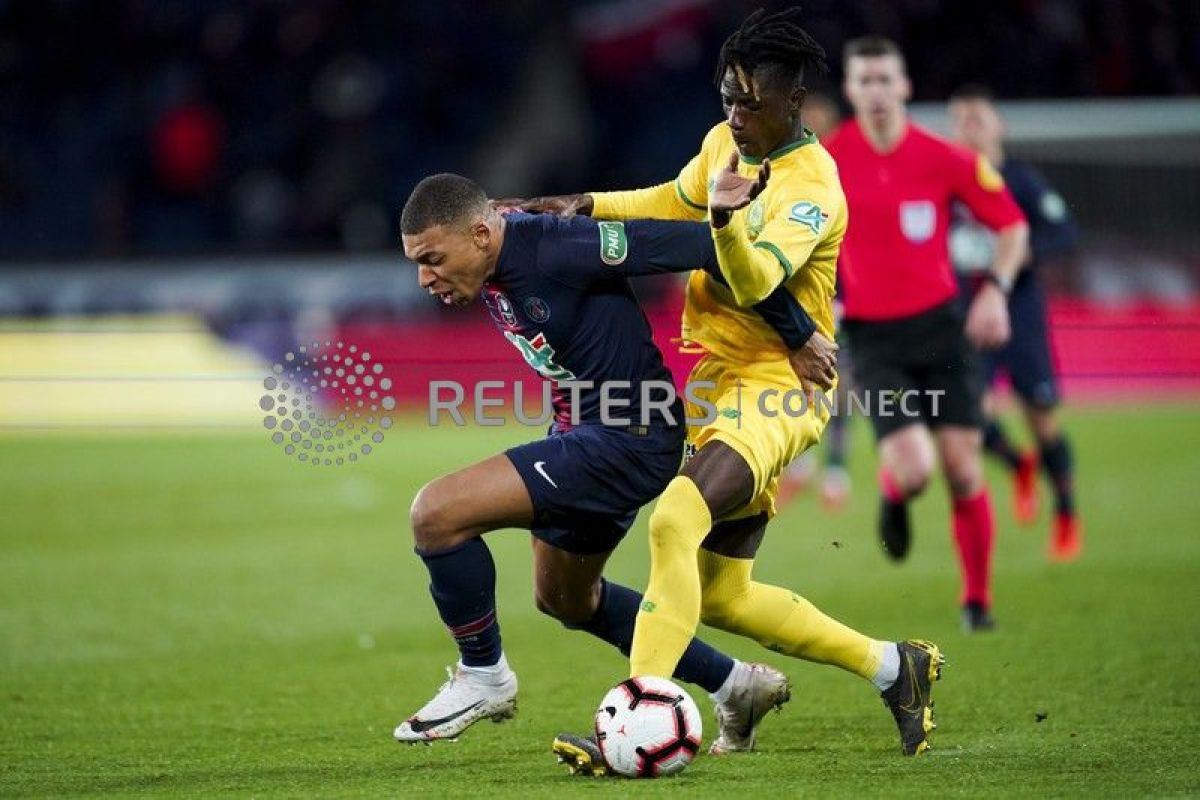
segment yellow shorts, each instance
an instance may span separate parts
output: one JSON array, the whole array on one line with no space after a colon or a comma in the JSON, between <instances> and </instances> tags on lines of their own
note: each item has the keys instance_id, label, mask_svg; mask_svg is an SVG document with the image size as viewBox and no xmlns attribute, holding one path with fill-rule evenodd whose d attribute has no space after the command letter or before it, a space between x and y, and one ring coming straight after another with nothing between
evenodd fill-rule
<instances>
[{"instance_id":1,"label":"yellow shorts","mask_svg":"<svg viewBox=\"0 0 1200 800\"><path fill-rule=\"evenodd\" d=\"M688 424L688 452L693 453L711 440L721 441L738 452L750 467L754 477L754 494L747 505L725 518L734 519L765 513L774 516L779 476L794 459L819 441L830 415L829 408L818 401L808 408L799 387L798 380L788 361L733 362L706 355L693 369L688 380L690 390L685 403L688 420L697 420L712 416L712 410L692 401L706 401L716 408L716 418L707 424ZM711 382L712 388L698 386L702 382Z\"/></svg>"}]
</instances>

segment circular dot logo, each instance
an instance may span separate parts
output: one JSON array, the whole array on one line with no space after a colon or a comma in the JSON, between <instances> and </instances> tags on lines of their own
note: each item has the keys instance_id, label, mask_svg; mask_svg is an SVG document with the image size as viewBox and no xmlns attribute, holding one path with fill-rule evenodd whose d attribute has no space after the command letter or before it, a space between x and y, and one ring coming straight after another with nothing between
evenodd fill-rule
<instances>
[{"instance_id":1,"label":"circular dot logo","mask_svg":"<svg viewBox=\"0 0 1200 800\"><path fill-rule=\"evenodd\" d=\"M383 365L373 360L370 353L340 341L326 340L323 344L315 342L287 353L281 362L273 365L272 372L263 382L264 393L258 403L269 438L285 455L315 466L342 466L370 455L375 447L385 441L385 432L392 427L396 402L391 393L393 382L385 373Z\"/></svg>"}]
</instances>

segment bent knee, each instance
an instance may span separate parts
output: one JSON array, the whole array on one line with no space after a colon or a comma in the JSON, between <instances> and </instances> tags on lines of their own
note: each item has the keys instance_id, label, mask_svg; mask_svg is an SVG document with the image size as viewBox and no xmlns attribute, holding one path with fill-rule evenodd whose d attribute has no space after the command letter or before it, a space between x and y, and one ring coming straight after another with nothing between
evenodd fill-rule
<instances>
[{"instance_id":1,"label":"bent knee","mask_svg":"<svg viewBox=\"0 0 1200 800\"><path fill-rule=\"evenodd\" d=\"M982 459L978 452L958 454L954 457L947 458L944 464L944 471L949 490L954 497L969 497L977 493L983 484L983 474Z\"/></svg>"},{"instance_id":2,"label":"bent knee","mask_svg":"<svg viewBox=\"0 0 1200 800\"><path fill-rule=\"evenodd\" d=\"M649 518L649 539L652 551L660 551L664 549L683 548L695 550L711 528L711 517L696 485L687 477L676 477L663 492Z\"/></svg>"},{"instance_id":3,"label":"bent knee","mask_svg":"<svg viewBox=\"0 0 1200 800\"><path fill-rule=\"evenodd\" d=\"M535 607L538 611L559 621L567 627L584 625L596 614L597 599L591 592L581 593L567 593L559 590L536 588L534 594Z\"/></svg>"},{"instance_id":4,"label":"bent knee","mask_svg":"<svg viewBox=\"0 0 1200 800\"><path fill-rule=\"evenodd\" d=\"M907 498L918 496L925 491L932 477L934 466L931 459L918 458L899 466L892 471L892 477L902 495Z\"/></svg>"},{"instance_id":5,"label":"bent knee","mask_svg":"<svg viewBox=\"0 0 1200 800\"><path fill-rule=\"evenodd\" d=\"M422 550L434 551L448 548L460 543L453 519L452 508L434 481L424 486L415 496L411 506L409 516L415 545Z\"/></svg>"},{"instance_id":6,"label":"bent knee","mask_svg":"<svg viewBox=\"0 0 1200 800\"><path fill-rule=\"evenodd\" d=\"M733 602L731 597L725 596L711 597L707 595L703 599L701 609L701 620L704 624L718 629L727 630L736 626L738 615L737 604Z\"/></svg>"}]
</instances>

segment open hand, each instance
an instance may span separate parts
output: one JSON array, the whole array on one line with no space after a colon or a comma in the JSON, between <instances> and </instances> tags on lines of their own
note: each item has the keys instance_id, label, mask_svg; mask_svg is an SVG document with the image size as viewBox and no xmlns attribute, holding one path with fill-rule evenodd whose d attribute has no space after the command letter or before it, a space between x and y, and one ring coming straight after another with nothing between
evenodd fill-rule
<instances>
[{"instance_id":1,"label":"open hand","mask_svg":"<svg viewBox=\"0 0 1200 800\"><path fill-rule=\"evenodd\" d=\"M578 214L589 215L593 207L593 201L591 196L587 194L573 194L569 195L547 196L531 198L509 198L495 199L490 201L494 208L511 208L529 213L545 213L563 217L570 217Z\"/></svg>"},{"instance_id":2,"label":"open hand","mask_svg":"<svg viewBox=\"0 0 1200 800\"><path fill-rule=\"evenodd\" d=\"M1001 348L1010 338L1010 323L1006 295L997 287L989 283L982 286L969 307L965 327L966 336L978 348L987 350Z\"/></svg>"},{"instance_id":3,"label":"open hand","mask_svg":"<svg viewBox=\"0 0 1200 800\"><path fill-rule=\"evenodd\" d=\"M711 220L714 227L722 227L727 224L733 212L747 206L763 192L769 180L771 168L770 159L764 159L756 177L743 177L737 173L739 157L736 151L731 155L728 165L718 173L713 186L708 193L708 204Z\"/></svg>"}]
</instances>

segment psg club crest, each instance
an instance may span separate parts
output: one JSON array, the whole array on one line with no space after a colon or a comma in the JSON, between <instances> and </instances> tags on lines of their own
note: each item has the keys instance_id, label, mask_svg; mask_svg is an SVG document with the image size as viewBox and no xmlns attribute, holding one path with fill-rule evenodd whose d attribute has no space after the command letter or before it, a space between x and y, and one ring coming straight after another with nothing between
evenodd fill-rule
<instances>
[{"instance_id":1,"label":"psg club crest","mask_svg":"<svg viewBox=\"0 0 1200 800\"><path fill-rule=\"evenodd\" d=\"M533 295L524 301L523 306L525 312L532 321L536 323L545 323L550 317L550 306L540 298Z\"/></svg>"},{"instance_id":2,"label":"psg club crest","mask_svg":"<svg viewBox=\"0 0 1200 800\"><path fill-rule=\"evenodd\" d=\"M930 200L903 201L899 207L901 229L905 237L910 241L917 244L927 241L932 237L936 229L937 213L935 204Z\"/></svg>"}]
</instances>

